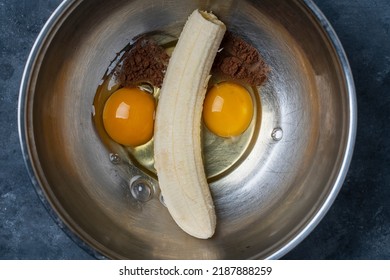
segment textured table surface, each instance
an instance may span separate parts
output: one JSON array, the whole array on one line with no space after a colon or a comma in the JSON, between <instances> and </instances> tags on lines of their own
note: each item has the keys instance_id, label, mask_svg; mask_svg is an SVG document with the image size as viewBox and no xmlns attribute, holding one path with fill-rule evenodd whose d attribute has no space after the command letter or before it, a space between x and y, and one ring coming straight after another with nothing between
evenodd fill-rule
<instances>
[{"instance_id":1,"label":"textured table surface","mask_svg":"<svg viewBox=\"0 0 390 280\"><path fill-rule=\"evenodd\" d=\"M341 191L331 209L315 230L300 244L283 258L288 259L390 259L390 79L390 0L316 0L315 1L334 27L348 55L354 76L357 92L359 123L355 151L350 170ZM77 246L57 225L46 211L35 192L25 168L19 144L17 124L17 110L18 92L24 66L35 39L45 22L61 1L57 0L0 0L0 259L93 259L90 255Z\"/></svg>"}]
</instances>

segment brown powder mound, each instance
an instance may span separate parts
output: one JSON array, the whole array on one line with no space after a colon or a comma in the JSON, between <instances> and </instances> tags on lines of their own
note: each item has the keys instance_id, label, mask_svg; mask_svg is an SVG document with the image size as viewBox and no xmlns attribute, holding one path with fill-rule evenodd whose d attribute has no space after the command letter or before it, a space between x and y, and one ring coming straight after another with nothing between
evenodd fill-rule
<instances>
[{"instance_id":1,"label":"brown powder mound","mask_svg":"<svg viewBox=\"0 0 390 280\"><path fill-rule=\"evenodd\" d=\"M240 38L229 32L227 32L221 44L222 50L217 55L214 64L214 68L233 79L241 80L251 85L260 86L267 78L269 68L256 48L251 45Z\"/></svg>"},{"instance_id":2,"label":"brown powder mound","mask_svg":"<svg viewBox=\"0 0 390 280\"><path fill-rule=\"evenodd\" d=\"M153 39L146 37L141 37L136 42L124 55L122 64L116 72L117 79L122 86L127 87L135 86L141 82L148 82L157 87L161 87L167 67L169 61L169 57L164 48L157 44Z\"/></svg>"},{"instance_id":3,"label":"brown powder mound","mask_svg":"<svg viewBox=\"0 0 390 280\"><path fill-rule=\"evenodd\" d=\"M144 36L139 38L131 48L124 54L122 62L114 72L121 86L126 87L131 87L143 82L148 82L157 87L161 87L170 58L163 47L159 45L150 37ZM241 38L229 32L227 32L221 44L222 51L218 53L214 62L213 68L232 79L244 82L254 86L261 86L267 78L269 69L258 50Z\"/></svg>"}]
</instances>

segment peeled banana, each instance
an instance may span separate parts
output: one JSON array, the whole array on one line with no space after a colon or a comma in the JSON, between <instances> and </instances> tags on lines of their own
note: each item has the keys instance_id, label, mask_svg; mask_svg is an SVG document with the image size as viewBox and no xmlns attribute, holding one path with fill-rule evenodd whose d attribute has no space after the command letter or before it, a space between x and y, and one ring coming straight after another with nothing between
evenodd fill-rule
<instances>
[{"instance_id":1,"label":"peeled banana","mask_svg":"<svg viewBox=\"0 0 390 280\"><path fill-rule=\"evenodd\" d=\"M155 167L157 172L160 188L166 205L171 215L180 228L192 236L203 239L210 238L215 233L216 219L214 205L204 170L201 147L201 122L202 108L207 88L211 68L226 29L225 25L214 14L202 11L195 10L189 17L182 31L169 63L162 86L155 121L154 148Z\"/></svg>"}]
</instances>

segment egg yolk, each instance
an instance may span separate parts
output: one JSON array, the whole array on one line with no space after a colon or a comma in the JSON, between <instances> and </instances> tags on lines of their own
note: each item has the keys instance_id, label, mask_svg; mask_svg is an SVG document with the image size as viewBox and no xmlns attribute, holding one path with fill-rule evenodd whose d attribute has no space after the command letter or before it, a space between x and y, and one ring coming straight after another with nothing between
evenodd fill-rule
<instances>
[{"instance_id":1,"label":"egg yolk","mask_svg":"<svg viewBox=\"0 0 390 280\"><path fill-rule=\"evenodd\" d=\"M214 85L208 92L205 98L203 110L203 119L208 129L215 134L221 137L231 137L241 135L249 126L253 116L253 102L250 94L245 87L235 83L229 82L223 82Z\"/></svg>"},{"instance_id":2,"label":"egg yolk","mask_svg":"<svg viewBox=\"0 0 390 280\"><path fill-rule=\"evenodd\" d=\"M106 131L111 138L116 142L123 145L135 147L147 143L152 138L153 134L156 103L153 96L137 88L121 88L112 94L106 102L103 111L103 124Z\"/></svg>"}]
</instances>

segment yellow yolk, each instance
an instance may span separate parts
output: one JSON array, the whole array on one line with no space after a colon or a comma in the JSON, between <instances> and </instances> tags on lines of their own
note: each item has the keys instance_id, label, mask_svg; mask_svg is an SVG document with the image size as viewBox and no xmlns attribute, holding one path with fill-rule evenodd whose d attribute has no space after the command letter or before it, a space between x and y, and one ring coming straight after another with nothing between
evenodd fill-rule
<instances>
[{"instance_id":1,"label":"yellow yolk","mask_svg":"<svg viewBox=\"0 0 390 280\"><path fill-rule=\"evenodd\" d=\"M253 116L253 103L250 94L243 86L230 82L221 82L223 83L216 84L210 89L205 98L203 112L203 118L206 125L209 130L219 136L224 137L231 137L241 135L249 126Z\"/></svg>"},{"instance_id":2,"label":"yellow yolk","mask_svg":"<svg viewBox=\"0 0 390 280\"><path fill-rule=\"evenodd\" d=\"M153 136L155 112L156 103L153 96L137 88L121 88L112 94L106 102L103 112L103 121L104 127L109 136L116 142L123 145L135 147L147 143Z\"/></svg>"}]
</instances>

